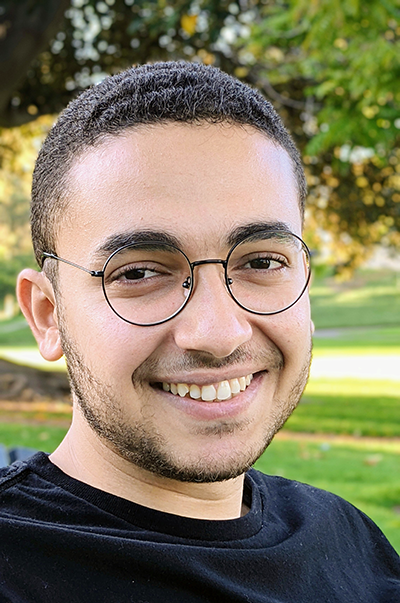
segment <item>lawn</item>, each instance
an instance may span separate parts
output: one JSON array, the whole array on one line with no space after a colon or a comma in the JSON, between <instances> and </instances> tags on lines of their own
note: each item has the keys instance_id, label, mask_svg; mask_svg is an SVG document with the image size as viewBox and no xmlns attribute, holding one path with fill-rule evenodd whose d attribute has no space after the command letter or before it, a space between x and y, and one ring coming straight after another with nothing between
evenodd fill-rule
<instances>
[{"instance_id":1,"label":"lawn","mask_svg":"<svg viewBox=\"0 0 400 603\"><path fill-rule=\"evenodd\" d=\"M61 441L66 433L67 429L63 427L57 427L44 424L33 424L29 422L22 423L0 423L0 443L10 448L19 446L49 452L54 451Z\"/></svg>"},{"instance_id":2,"label":"lawn","mask_svg":"<svg viewBox=\"0 0 400 603\"><path fill-rule=\"evenodd\" d=\"M396 354L400 356L400 316L398 326L384 327L376 327L370 326L341 328L322 330L317 331L314 338L314 356L318 356L327 355L331 356L346 355L387 355Z\"/></svg>"},{"instance_id":3,"label":"lawn","mask_svg":"<svg viewBox=\"0 0 400 603\"><path fill-rule=\"evenodd\" d=\"M400 275L390 271L358 271L351 281L343 283L339 282L332 277L323 279L314 278L311 288L311 296L313 320L318 329L327 328L367 326L400 326Z\"/></svg>"},{"instance_id":4,"label":"lawn","mask_svg":"<svg viewBox=\"0 0 400 603\"><path fill-rule=\"evenodd\" d=\"M297 432L342 434L358 436L387 437L400 437L400 382L350 379L311 379L298 407L286 424L285 429Z\"/></svg>"}]
</instances>

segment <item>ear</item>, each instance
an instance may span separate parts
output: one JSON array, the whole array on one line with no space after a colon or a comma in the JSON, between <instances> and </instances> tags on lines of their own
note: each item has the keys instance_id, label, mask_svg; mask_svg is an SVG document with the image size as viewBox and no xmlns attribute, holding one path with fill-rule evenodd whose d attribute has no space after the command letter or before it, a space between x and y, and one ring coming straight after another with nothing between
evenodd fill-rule
<instances>
[{"instance_id":1,"label":"ear","mask_svg":"<svg viewBox=\"0 0 400 603\"><path fill-rule=\"evenodd\" d=\"M19 274L17 282L17 295L20 307L33 333L38 344L41 355L48 361L55 361L62 357L63 353L61 346L58 325L55 296L53 288L49 280L43 272L38 272L32 269L25 269Z\"/></svg>"}]
</instances>

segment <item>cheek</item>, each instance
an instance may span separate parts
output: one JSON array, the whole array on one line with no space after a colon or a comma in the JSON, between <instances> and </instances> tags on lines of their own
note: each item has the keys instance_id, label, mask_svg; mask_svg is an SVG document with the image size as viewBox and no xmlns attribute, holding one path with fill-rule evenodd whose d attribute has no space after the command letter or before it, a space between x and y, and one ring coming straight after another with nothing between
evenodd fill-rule
<instances>
[{"instance_id":1,"label":"cheek","mask_svg":"<svg viewBox=\"0 0 400 603\"><path fill-rule=\"evenodd\" d=\"M292 358L304 358L304 354L308 354L311 342L311 320L309 299L308 296L301 299L291 308L279 314L264 318L263 331L268 337L282 353L286 362Z\"/></svg>"},{"instance_id":2,"label":"cheek","mask_svg":"<svg viewBox=\"0 0 400 603\"><path fill-rule=\"evenodd\" d=\"M64 309L64 320L69 338L73 341L87 366L96 374L104 376L110 375L117 380L130 380L133 371L161 346L165 334L160 327L138 327L125 322L116 315L109 307L104 299L100 300L96 303L90 303L86 300L82 299L68 307L68 311Z\"/></svg>"}]
</instances>

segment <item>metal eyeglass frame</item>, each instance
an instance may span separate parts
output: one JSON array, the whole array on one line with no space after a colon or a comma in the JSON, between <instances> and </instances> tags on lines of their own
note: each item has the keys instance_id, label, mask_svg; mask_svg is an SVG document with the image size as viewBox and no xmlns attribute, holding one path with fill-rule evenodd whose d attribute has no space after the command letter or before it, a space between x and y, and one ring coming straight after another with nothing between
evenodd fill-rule
<instances>
[{"instance_id":1,"label":"metal eyeglass frame","mask_svg":"<svg viewBox=\"0 0 400 603\"><path fill-rule=\"evenodd\" d=\"M134 242L120 247L111 254L104 263L102 270L91 270L84 267L73 262L60 257L53 253L45 252L42 255L42 267L45 259L50 258L62 262L79 269L89 274L90 276L102 279L102 288L105 299L112 311L120 318L126 322L138 326L155 326L166 322L172 319L180 313L186 306L192 295L194 288L194 268L204 264L221 264L224 268L224 278L227 291L238 306L250 313L257 315L267 316L279 314L291 308L301 299L309 284L311 276L311 253L305 242L298 236L288 231L275 231L281 234L289 234L298 240L306 253L309 268L307 278L304 286L297 298L290 304L283 309L271 312L262 312L249 309L237 300L232 291L230 286L233 281L228 275L227 268L230 257L236 248L252 235L245 237L233 245L228 254L225 260L219 259L208 259L191 262L184 252L180 249L173 245L167 244L171 248L175 249L184 256L190 269L190 276L182 283L182 287L188 289L189 293L180 308L170 316L162 320L150 323L139 323L126 319L115 310L108 298L106 291L104 279L106 269L112 258L122 250L136 245ZM164 241L153 240L144 242L138 241L136 244L167 246ZM266 235L271 235L271 231L266 231Z\"/></svg>"}]
</instances>

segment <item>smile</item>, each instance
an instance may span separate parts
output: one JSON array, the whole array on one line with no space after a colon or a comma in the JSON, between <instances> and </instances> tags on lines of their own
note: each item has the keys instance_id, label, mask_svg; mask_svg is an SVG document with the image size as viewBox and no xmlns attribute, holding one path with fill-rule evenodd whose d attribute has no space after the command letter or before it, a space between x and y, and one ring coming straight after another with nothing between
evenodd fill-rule
<instances>
[{"instance_id":1,"label":"smile","mask_svg":"<svg viewBox=\"0 0 400 603\"><path fill-rule=\"evenodd\" d=\"M249 375L219 382L214 384L200 386L196 384L178 383L171 383L163 382L162 387L164 391L182 397L190 397L193 399L200 399L208 402L228 400L233 397L244 391L251 382L253 378L253 373Z\"/></svg>"}]
</instances>

